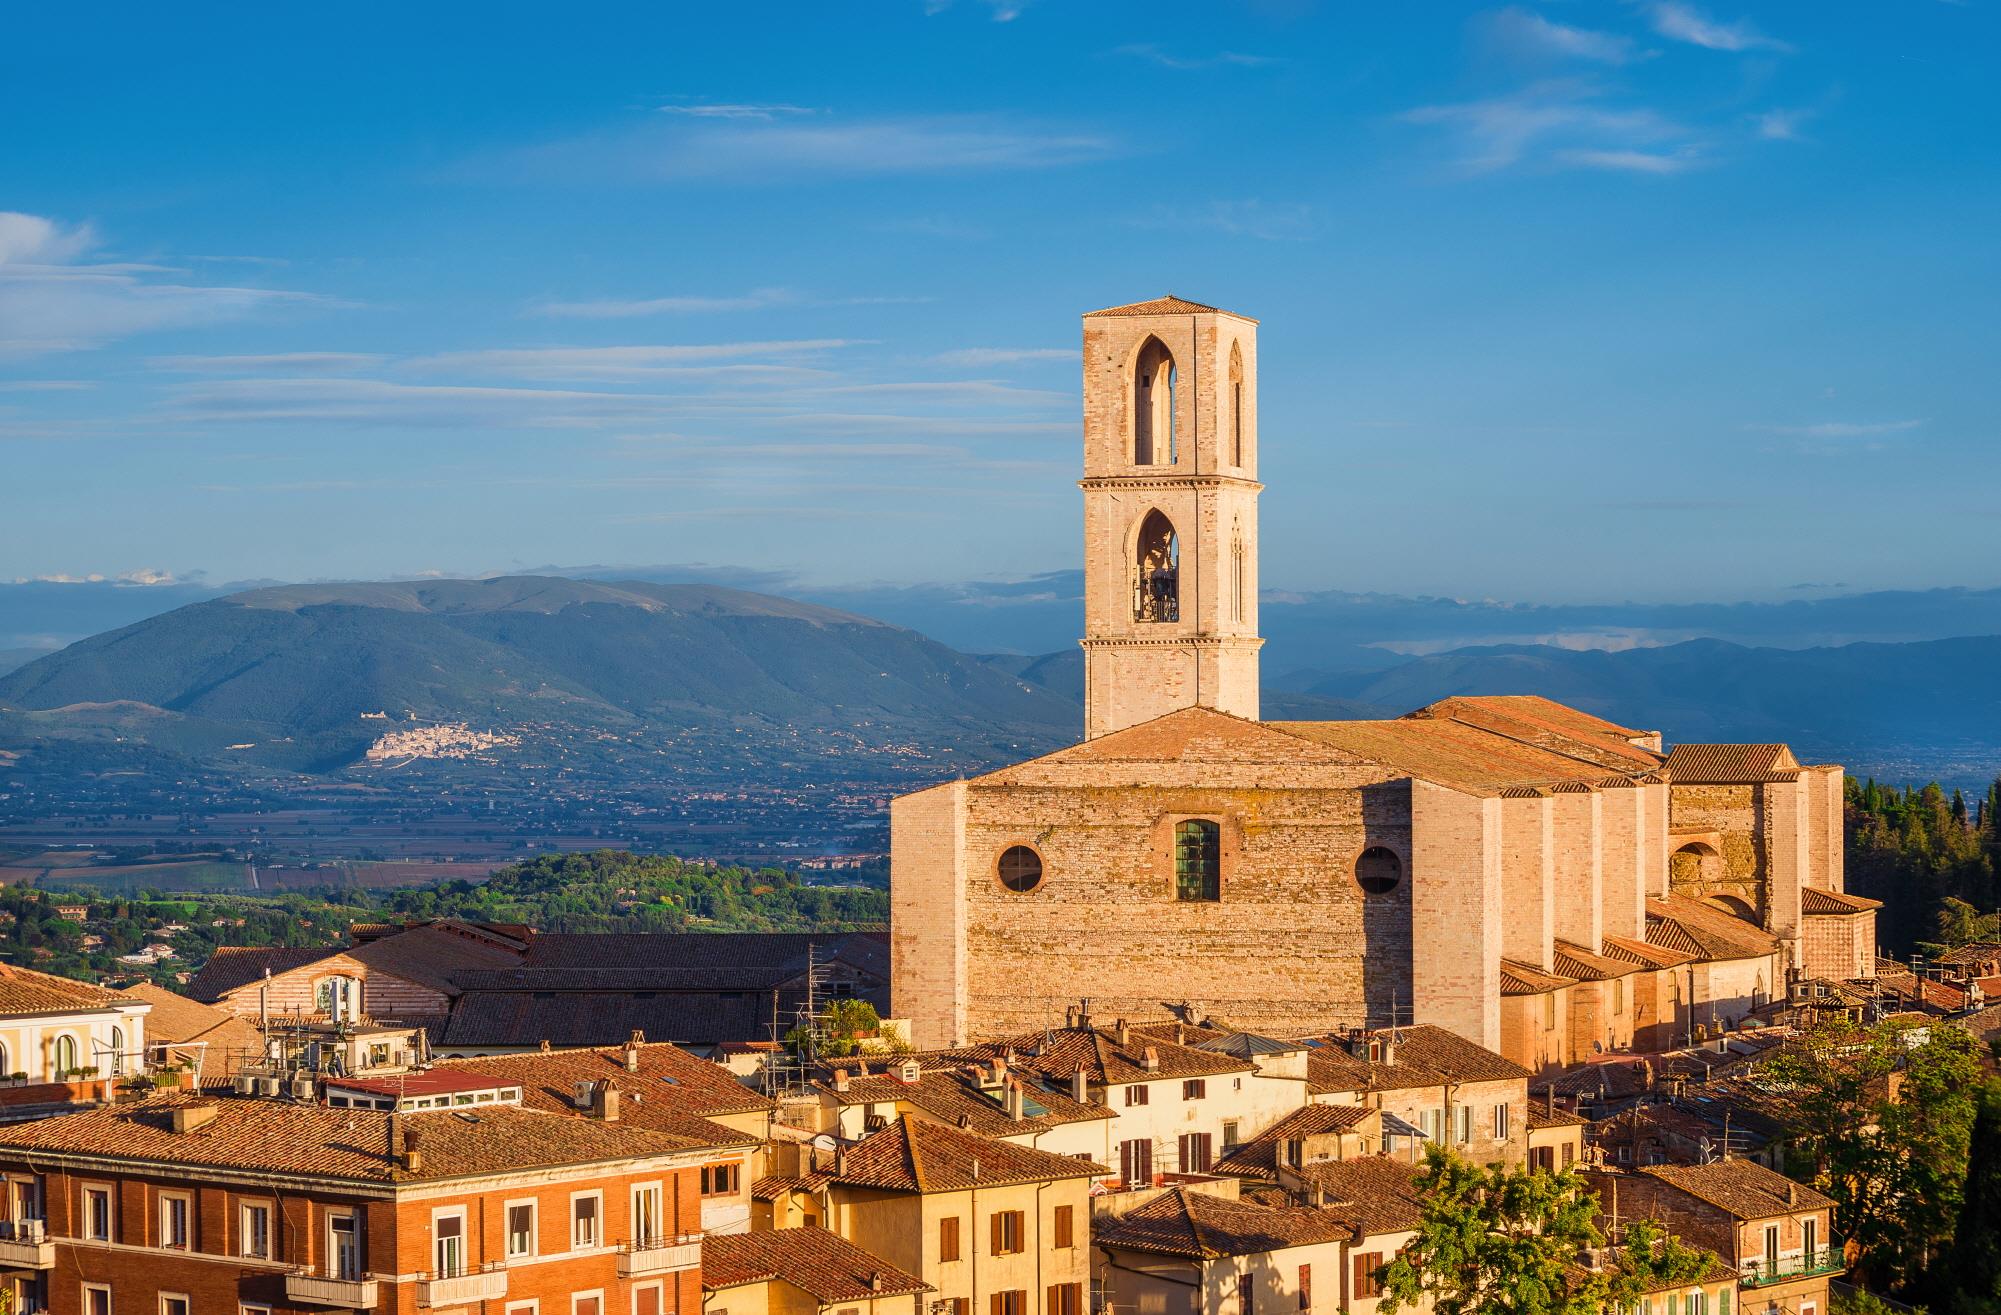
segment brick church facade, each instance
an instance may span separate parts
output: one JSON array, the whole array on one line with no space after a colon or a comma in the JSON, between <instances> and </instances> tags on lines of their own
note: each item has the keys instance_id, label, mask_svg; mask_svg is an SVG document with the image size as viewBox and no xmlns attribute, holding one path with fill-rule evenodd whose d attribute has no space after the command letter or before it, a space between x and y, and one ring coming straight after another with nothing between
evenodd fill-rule
<instances>
[{"instance_id":1,"label":"brick church facade","mask_svg":"<svg viewBox=\"0 0 2001 1315\"><path fill-rule=\"evenodd\" d=\"M1215 1018L1248 1030L1295 1036L1363 1023L1434 1023L1539 1070L1608 1050L1671 1044L1726 1028L1785 989L1789 976L1866 976L1873 961L1873 903L1842 892L1842 769L1798 764L1784 745L1679 745L1534 696L1455 697L1389 721L1258 721L1256 321L1166 297L1084 316L1086 739L1072 749L900 798L892 805L893 1006L921 1048L955 1045L1061 1023L1066 1005L1086 996L1099 1016Z\"/></svg>"}]
</instances>

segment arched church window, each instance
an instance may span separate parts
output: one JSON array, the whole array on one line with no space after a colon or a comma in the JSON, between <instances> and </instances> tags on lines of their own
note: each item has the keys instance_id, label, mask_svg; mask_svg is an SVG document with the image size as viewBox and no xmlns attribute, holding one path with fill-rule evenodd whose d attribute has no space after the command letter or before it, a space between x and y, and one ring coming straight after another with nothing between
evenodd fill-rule
<instances>
[{"instance_id":1,"label":"arched church window","mask_svg":"<svg viewBox=\"0 0 2001 1315\"><path fill-rule=\"evenodd\" d=\"M1231 600L1233 621L1242 622L1245 617L1244 603L1246 582L1246 556L1240 525L1233 528L1231 553L1232 573L1232 585Z\"/></svg>"},{"instance_id":2,"label":"arched church window","mask_svg":"<svg viewBox=\"0 0 2001 1315\"><path fill-rule=\"evenodd\" d=\"M1178 622L1178 537L1171 522L1157 509L1148 513L1142 524L1136 546L1135 620L1143 622Z\"/></svg>"},{"instance_id":3,"label":"arched church window","mask_svg":"<svg viewBox=\"0 0 2001 1315\"><path fill-rule=\"evenodd\" d=\"M1133 395L1134 434L1134 461L1136 465L1172 464L1175 458L1174 405L1177 380L1174 359L1159 339L1150 337L1142 346L1136 359Z\"/></svg>"},{"instance_id":4,"label":"arched church window","mask_svg":"<svg viewBox=\"0 0 2001 1315\"><path fill-rule=\"evenodd\" d=\"M1389 894L1399 886L1403 878L1403 863L1392 849L1380 846L1373 846L1364 850L1355 862L1354 868L1356 883L1365 894L1376 896Z\"/></svg>"},{"instance_id":5,"label":"arched church window","mask_svg":"<svg viewBox=\"0 0 2001 1315\"><path fill-rule=\"evenodd\" d=\"M1230 354L1228 377L1230 401L1230 427L1232 451L1232 464L1238 467L1244 466L1243 423L1243 365L1240 345L1233 341Z\"/></svg>"},{"instance_id":6,"label":"arched church window","mask_svg":"<svg viewBox=\"0 0 2001 1315\"><path fill-rule=\"evenodd\" d=\"M997 866L998 879L1007 890L1017 893L1028 893L1040 886L1043 876L1043 866L1041 858L1035 849L1026 845L1015 845L1007 848L1000 856Z\"/></svg>"},{"instance_id":7,"label":"arched church window","mask_svg":"<svg viewBox=\"0 0 2001 1315\"><path fill-rule=\"evenodd\" d=\"M1176 898L1181 901L1198 902L1215 902L1220 900L1220 825L1214 821L1203 819L1187 819L1176 824L1174 835Z\"/></svg>"}]
</instances>

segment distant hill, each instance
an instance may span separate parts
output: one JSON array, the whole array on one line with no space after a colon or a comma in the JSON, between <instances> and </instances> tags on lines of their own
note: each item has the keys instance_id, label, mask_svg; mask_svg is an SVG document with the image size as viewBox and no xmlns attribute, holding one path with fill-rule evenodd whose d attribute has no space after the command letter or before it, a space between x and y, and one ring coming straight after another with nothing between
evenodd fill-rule
<instances>
[{"instance_id":1,"label":"distant hill","mask_svg":"<svg viewBox=\"0 0 2001 1315\"><path fill-rule=\"evenodd\" d=\"M486 580L288 586L255 590L189 606L78 642L0 677L0 736L115 736L192 756L319 773L350 765L383 733L441 721L535 741L646 727L726 729L735 721L789 732L821 727L883 739L1002 732L1051 747L1075 735L1077 711L1061 698L910 631L825 607L715 586L578 581L551 577L506 577Z\"/></svg>"}]
</instances>

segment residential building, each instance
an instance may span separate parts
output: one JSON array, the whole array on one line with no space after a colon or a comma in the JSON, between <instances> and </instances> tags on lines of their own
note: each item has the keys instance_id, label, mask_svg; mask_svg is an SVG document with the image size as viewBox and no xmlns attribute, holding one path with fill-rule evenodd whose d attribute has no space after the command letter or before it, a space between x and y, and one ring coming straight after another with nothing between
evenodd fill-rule
<instances>
[{"instance_id":1,"label":"residential building","mask_svg":"<svg viewBox=\"0 0 2001 1315\"><path fill-rule=\"evenodd\" d=\"M1093 1161L993 1140L920 1118L901 1117L865 1138L800 1166L805 1171L759 1187L760 1205L775 1220L810 1220L934 1288L933 1308L954 1315L1084 1315L1090 1275L1091 1184L1107 1171Z\"/></svg>"},{"instance_id":2,"label":"residential building","mask_svg":"<svg viewBox=\"0 0 2001 1315\"><path fill-rule=\"evenodd\" d=\"M709 1237L702 1248L703 1315L923 1315L930 1285L823 1228L792 1228Z\"/></svg>"},{"instance_id":3,"label":"residential building","mask_svg":"<svg viewBox=\"0 0 2001 1315\"><path fill-rule=\"evenodd\" d=\"M699 1167L729 1130L661 1132L624 1123L618 1086L601 1084L590 1114L524 1109L496 1087L467 1105L405 1113L234 1096L171 1096L0 1128L0 1172L8 1181L0 1253L21 1309L68 1315L249 1315L329 1309L395 1312L456 1307L548 1315L662 1315L700 1305Z\"/></svg>"},{"instance_id":4,"label":"residential building","mask_svg":"<svg viewBox=\"0 0 2001 1315\"><path fill-rule=\"evenodd\" d=\"M525 948L526 929L445 920L405 927L359 924L350 933L353 942L345 947L220 947L188 983L190 996L252 1019L284 1015L433 1023L444 1020L458 992L456 973L517 963Z\"/></svg>"},{"instance_id":5,"label":"residential building","mask_svg":"<svg viewBox=\"0 0 2001 1315\"><path fill-rule=\"evenodd\" d=\"M206 1004L150 983L124 988L119 994L150 1006L145 1029L148 1061L156 1067L180 1067L189 1071L191 1086L227 1085L241 1063L262 1053L263 1036L253 1022L233 1012Z\"/></svg>"},{"instance_id":6,"label":"residential building","mask_svg":"<svg viewBox=\"0 0 2001 1315\"><path fill-rule=\"evenodd\" d=\"M1309 1099L1318 1104L1364 1105L1378 1109L1474 1161L1521 1164L1528 1154L1529 1072L1523 1066L1439 1026L1422 1025L1398 1028L1362 1029L1315 1038L1308 1054Z\"/></svg>"},{"instance_id":7,"label":"residential building","mask_svg":"<svg viewBox=\"0 0 2001 1315\"><path fill-rule=\"evenodd\" d=\"M1092 1222L1092 1244L1100 1259L1091 1310L1142 1311L1152 1315L1330 1315L1345 1310L1341 1268L1353 1230L1339 1218L1321 1210L1287 1204L1264 1204L1179 1186L1161 1192L1119 1217L1103 1216Z\"/></svg>"},{"instance_id":8,"label":"residential building","mask_svg":"<svg viewBox=\"0 0 2001 1315\"><path fill-rule=\"evenodd\" d=\"M0 1123L38 1117L106 1101L115 1082L146 1072L147 1025L152 1006L147 1002L79 981L0 963Z\"/></svg>"},{"instance_id":9,"label":"residential building","mask_svg":"<svg viewBox=\"0 0 2001 1315\"><path fill-rule=\"evenodd\" d=\"M1347 1315L1375 1315L1382 1297L1381 1271L1415 1235L1422 1221L1422 1201L1414 1165L1379 1156L1337 1161L1325 1161L1281 1172L1281 1183L1295 1201L1320 1209L1344 1224L1350 1232L1339 1275L1340 1309Z\"/></svg>"},{"instance_id":10,"label":"residential building","mask_svg":"<svg viewBox=\"0 0 2001 1315\"><path fill-rule=\"evenodd\" d=\"M1678 1238L1715 1252L1738 1276L1739 1297L1735 1309L1746 1315L1824 1315L1828 1310L1828 1283L1845 1269L1842 1250L1831 1237L1833 1200L1760 1164L1741 1159L1724 1159L1698 1165L1659 1164L1628 1173L1594 1171L1589 1175L1608 1223L1650 1217Z\"/></svg>"}]
</instances>

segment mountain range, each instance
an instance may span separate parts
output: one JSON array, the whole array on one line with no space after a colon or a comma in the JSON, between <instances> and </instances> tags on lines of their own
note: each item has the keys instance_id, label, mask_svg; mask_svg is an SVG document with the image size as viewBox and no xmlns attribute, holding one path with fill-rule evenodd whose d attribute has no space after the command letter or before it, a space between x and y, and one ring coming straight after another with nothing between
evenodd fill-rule
<instances>
[{"instance_id":1,"label":"mountain range","mask_svg":"<svg viewBox=\"0 0 2001 1315\"><path fill-rule=\"evenodd\" d=\"M450 723L523 739L517 758L545 759L550 743L645 742L615 770L645 771L645 753L695 753L720 781L773 769L773 763L849 754L851 767L888 754L918 755L936 775L1014 759L1074 740L1080 721L1082 662L1073 642L1038 652L965 653L913 628L826 605L709 584L516 576L485 579L276 586L205 599L77 641L0 677L0 750L41 742L145 747L240 772L338 773L355 768L386 732ZM1269 601L1264 716L1291 720L1391 716L1455 693L1540 693L1677 740L1787 740L1801 753L1888 778L1983 786L2001 763L2001 636L1929 637L1955 623L2001 625L2001 590L1932 592L1651 614L1654 618L1762 634L1790 619L1799 634L1874 629L1924 636L1899 642L1745 643L1712 638L1585 647L1576 636L1640 617L1613 609L1545 609L1364 596ZM1563 643L1453 644L1452 635L1507 627L1571 636ZM1018 617L1054 605L1070 584L1050 578L1017 594ZM1040 621L1007 633L1040 639L1049 626ZM996 638L994 627L960 619L964 632ZM991 619L1007 608L965 604Z\"/></svg>"}]
</instances>

